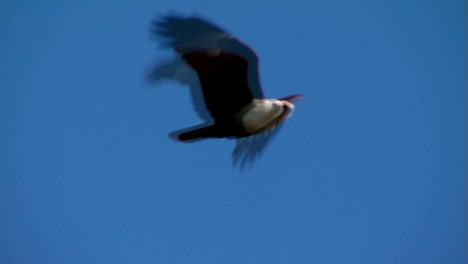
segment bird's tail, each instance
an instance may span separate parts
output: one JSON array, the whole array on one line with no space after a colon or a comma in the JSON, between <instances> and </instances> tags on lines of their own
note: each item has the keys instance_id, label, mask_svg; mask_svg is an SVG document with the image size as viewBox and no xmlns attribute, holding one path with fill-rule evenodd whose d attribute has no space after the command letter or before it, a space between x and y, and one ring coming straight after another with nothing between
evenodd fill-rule
<instances>
[{"instance_id":1,"label":"bird's tail","mask_svg":"<svg viewBox=\"0 0 468 264\"><path fill-rule=\"evenodd\" d=\"M217 130L215 126L213 125L209 125L211 126L207 126L199 128L200 126L193 127L181 130L175 131L170 134L170 137L175 140L185 142L191 142L213 137L218 137L217 134Z\"/></svg>"}]
</instances>

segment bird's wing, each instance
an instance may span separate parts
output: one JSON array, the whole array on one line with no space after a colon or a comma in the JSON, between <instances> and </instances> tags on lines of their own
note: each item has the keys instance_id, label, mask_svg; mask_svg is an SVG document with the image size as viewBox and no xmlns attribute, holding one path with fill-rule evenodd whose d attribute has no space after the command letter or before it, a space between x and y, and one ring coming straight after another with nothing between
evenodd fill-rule
<instances>
[{"instance_id":1,"label":"bird's wing","mask_svg":"<svg viewBox=\"0 0 468 264\"><path fill-rule=\"evenodd\" d=\"M232 153L233 165L238 166L242 169L246 166L250 166L254 163L257 158L259 158L267 145L277 133L280 129L284 123L283 121L289 116L289 112L284 112L275 120L263 128L258 133L251 136L237 139L235 148Z\"/></svg>"},{"instance_id":2,"label":"bird's wing","mask_svg":"<svg viewBox=\"0 0 468 264\"><path fill-rule=\"evenodd\" d=\"M213 119L206 107L204 101L203 94L197 73L186 62L183 58L178 56L164 62L160 62L151 67L147 74L147 80L154 82L160 82L164 80L172 80L189 87L193 106L200 118L207 124L213 124Z\"/></svg>"},{"instance_id":3,"label":"bird's wing","mask_svg":"<svg viewBox=\"0 0 468 264\"><path fill-rule=\"evenodd\" d=\"M153 21L151 31L163 47L173 48L178 54L184 54L191 53L195 51L206 50L221 50L225 52L237 55L248 61L247 77L252 94L256 98L265 98L259 81L258 66L258 58L255 52L247 45L223 29L206 20L196 16L186 17L173 14L162 17Z\"/></svg>"},{"instance_id":4,"label":"bird's wing","mask_svg":"<svg viewBox=\"0 0 468 264\"><path fill-rule=\"evenodd\" d=\"M255 160L259 158L265 149L268 144L281 128L283 124L279 124L278 126L270 128L270 129L262 133L257 134L247 137L237 139L235 147L232 153L233 166L236 167L237 166L242 169L249 165L249 167L254 164Z\"/></svg>"},{"instance_id":5,"label":"bird's wing","mask_svg":"<svg viewBox=\"0 0 468 264\"><path fill-rule=\"evenodd\" d=\"M247 78L247 74L248 62L242 57L232 54L215 50L208 52L196 52L184 54L183 57L187 62L198 74L200 81L206 106L208 110L211 114L215 121L228 119L232 119L242 108L251 103L254 98L249 86Z\"/></svg>"}]
</instances>

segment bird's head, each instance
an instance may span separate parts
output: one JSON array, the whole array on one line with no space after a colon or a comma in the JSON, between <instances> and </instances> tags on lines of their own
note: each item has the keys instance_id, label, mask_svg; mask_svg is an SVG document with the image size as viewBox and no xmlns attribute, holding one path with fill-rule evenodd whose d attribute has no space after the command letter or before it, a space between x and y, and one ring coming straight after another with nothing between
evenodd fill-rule
<instances>
[{"instance_id":1,"label":"bird's head","mask_svg":"<svg viewBox=\"0 0 468 264\"><path fill-rule=\"evenodd\" d=\"M295 107L293 103L303 98L303 95L302 95L296 94L298 95L294 95L278 99L283 103L283 106L291 115L295 108Z\"/></svg>"}]
</instances>

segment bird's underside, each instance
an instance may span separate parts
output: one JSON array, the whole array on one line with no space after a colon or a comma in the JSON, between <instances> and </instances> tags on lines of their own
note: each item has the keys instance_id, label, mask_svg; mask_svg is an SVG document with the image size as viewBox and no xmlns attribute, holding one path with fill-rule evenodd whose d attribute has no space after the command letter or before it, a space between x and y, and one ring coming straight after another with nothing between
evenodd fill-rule
<instances>
[{"instance_id":1,"label":"bird's underside","mask_svg":"<svg viewBox=\"0 0 468 264\"><path fill-rule=\"evenodd\" d=\"M181 18L169 16L163 20L155 22L156 28L153 32L170 39L174 43L173 47L181 57L196 73L198 78L204 105L214 121L210 124L204 124L171 133L171 137L179 141L190 142L210 138L237 138L237 143L233 155L234 163L239 162L243 165L258 156L274 133L288 116L294 111L293 101L299 100L302 96L298 95L291 96L280 99L264 99L257 76L252 77L252 73L257 73L257 55L247 46L219 28L199 18ZM199 32L191 40L197 45L192 45L187 38L187 33ZM208 32L197 31L196 27L202 25ZM225 47L242 47L241 49L233 50ZM182 34L181 29L187 30L186 34ZM179 35L185 37L177 39Z\"/></svg>"}]
</instances>

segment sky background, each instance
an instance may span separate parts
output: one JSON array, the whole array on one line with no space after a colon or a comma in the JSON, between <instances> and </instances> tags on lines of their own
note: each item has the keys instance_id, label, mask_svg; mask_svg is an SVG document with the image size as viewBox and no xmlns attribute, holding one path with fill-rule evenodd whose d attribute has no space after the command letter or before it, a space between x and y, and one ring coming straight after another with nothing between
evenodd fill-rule
<instances>
[{"instance_id":1,"label":"sky background","mask_svg":"<svg viewBox=\"0 0 468 264\"><path fill-rule=\"evenodd\" d=\"M19 1L8 0L0 2L0 264L43 263L280 263L466 263L466 0L327 1L322 0L282 1L176 1L172 0L132 1ZM277 98L301 92L306 97L297 103L295 112L253 167L242 172L233 168L230 157L235 141L210 140L193 144L175 143L168 138L168 132L202 122L191 106L189 89L172 81L150 86L143 77L148 67L170 55L169 51L158 49L149 32L151 19L174 10L184 15L199 14L235 35L256 50L260 58L260 78L266 96Z\"/></svg>"}]
</instances>

